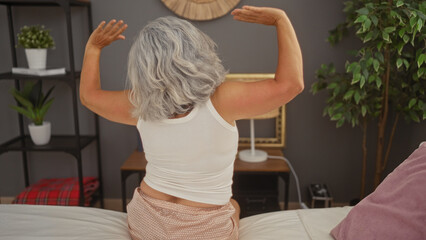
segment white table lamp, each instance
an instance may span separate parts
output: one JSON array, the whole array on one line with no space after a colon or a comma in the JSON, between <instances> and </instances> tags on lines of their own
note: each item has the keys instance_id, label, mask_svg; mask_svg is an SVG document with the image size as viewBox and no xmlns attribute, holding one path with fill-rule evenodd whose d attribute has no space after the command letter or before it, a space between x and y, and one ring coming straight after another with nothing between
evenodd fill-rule
<instances>
[{"instance_id":1,"label":"white table lamp","mask_svg":"<svg viewBox=\"0 0 426 240\"><path fill-rule=\"evenodd\" d=\"M267 160L268 156L267 152L257 149L255 149L255 133L254 120L257 119L267 119L276 117L279 115L279 111L280 110L276 109L268 113L261 115L255 117L250 119L250 142L251 148L249 149L239 151L239 159L242 161L255 163L258 162L262 162Z\"/></svg>"}]
</instances>

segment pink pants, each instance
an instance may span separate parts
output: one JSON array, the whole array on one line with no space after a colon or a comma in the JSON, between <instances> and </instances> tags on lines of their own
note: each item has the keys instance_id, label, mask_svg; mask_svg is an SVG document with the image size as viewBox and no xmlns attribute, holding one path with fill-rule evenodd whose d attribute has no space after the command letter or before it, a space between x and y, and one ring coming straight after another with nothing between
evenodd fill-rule
<instances>
[{"instance_id":1,"label":"pink pants","mask_svg":"<svg viewBox=\"0 0 426 240\"><path fill-rule=\"evenodd\" d=\"M238 227L236 221L232 217L236 210L230 202L223 206L208 208L203 208L187 206L156 199L146 195L137 187L134 192L133 198L127 206L129 231L133 240L138 240L145 239L149 240L160 239L189 240L187 239L210 239L231 240L238 239Z\"/></svg>"}]
</instances>

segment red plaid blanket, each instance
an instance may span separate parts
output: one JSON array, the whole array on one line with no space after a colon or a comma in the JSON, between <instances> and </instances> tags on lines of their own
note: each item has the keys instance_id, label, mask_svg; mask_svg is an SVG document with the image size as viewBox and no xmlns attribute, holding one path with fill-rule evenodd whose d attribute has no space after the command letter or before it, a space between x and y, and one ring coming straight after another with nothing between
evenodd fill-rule
<instances>
[{"instance_id":1,"label":"red plaid blanket","mask_svg":"<svg viewBox=\"0 0 426 240\"><path fill-rule=\"evenodd\" d=\"M62 178L58 179L43 179L36 183L28 187L16 197L16 199L11 203L18 204L50 205L57 205L78 206L80 193L79 189L78 178ZM85 202L85 206L89 206L93 193L99 188L99 182L97 178L93 177L84 177L83 179Z\"/></svg>"}]
</instances>

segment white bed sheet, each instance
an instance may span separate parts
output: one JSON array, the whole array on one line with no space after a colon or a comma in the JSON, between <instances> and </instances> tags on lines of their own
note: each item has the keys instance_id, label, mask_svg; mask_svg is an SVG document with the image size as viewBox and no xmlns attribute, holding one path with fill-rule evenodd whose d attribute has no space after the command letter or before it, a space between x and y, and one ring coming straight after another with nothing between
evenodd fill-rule
<instances>
[{"instance_id":1,"label":"white bed sheet","mask_svg":"<svg viewBox=\"0 0 426 240\"><path fill-rule=\"evenodd\" d=\"M0 239L3 240L66 240L77 239L96 240L100 239L131 240L127 228L126 214L121 212L112 211L94 208L80 207L47 206L33 205L16 205L0 204ZM340 208L316 209L284 211L262 214L241 219L240 224L240 240L297 239L297 240L308 239L332 239L329 234L330 230L348 214L350 207Z\"/></svg>"},{"instance_id":2,"label":"white bed sheet","mask_svg":"<svg viewBox=\"0 0 426 240\"><path fill-rule=\"evenodd\" d=\"M297 210L283 211L261 214L241 219L240 224L240 239L245 240L255 240L259 239L266 240L278 239L295 240L331 240L333 239L329 233L348 213L352 207L337 207L335 208L329 208L311 209Z\"/></svg>"},{"instance_id":3,"label":"white bed sheet","mask_svg":"<svg viewBox=\"0 0 426 240\"><path fill-rule=\"evenodd\" d=\"M94 208L78 207L50 206L36 205L0 205L0 240L43 240L70 240L85 239L89 240L110 239L118 240L123 239L131 239L127 230L126 215L125 213Z\"/></svg>"}]
</instances>

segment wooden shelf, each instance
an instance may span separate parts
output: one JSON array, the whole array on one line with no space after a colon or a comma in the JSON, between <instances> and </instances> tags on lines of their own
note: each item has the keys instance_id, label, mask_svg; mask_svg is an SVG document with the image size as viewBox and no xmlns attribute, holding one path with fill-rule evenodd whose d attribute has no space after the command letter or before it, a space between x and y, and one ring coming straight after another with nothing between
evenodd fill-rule
<instances>
[{"instance_id":1,"label":"wooden shelf","mask_svg":"<svg viewBox=\"0 0 426 240\"><path fill-rule=\"evenodd\" d=\"M16 79L23 80L34 80L38 79L49 80L57 80L68 81L80 78L81 72L75 72L74 75L74 79L73 78L71 74L71 72L67 71L66 74L55 75L45 76L28 75L24 74L15 74L11 72L1 73L0 74L0 80L12 80Z\"/></svg>"},{"instance_id":2,"label":"wooden shelf","mask_svg":"<svg viewBox=\"0 0 426 240\"><path fill-rule=\"evenodd\" d=\"M38 1L30 0L0 0L0 4L2 4L14 6L59 6L62 2L67 3L71 6L85 6L90 5L90 1L86 0L36 0Z\"/></svg>"},{"instance_id":3,"label":"wooden shelf","mask_svg":"<svg viewBox=\"0 0 426 240\"><path fill-rule=\"evenodd\" d=\"M76 146L76 136L72 135L53 135L49 143L45 145L39 146L34 144L29 136L19 137L14 138L0 145L0 153L11 151L62 151L67 152L80 151L80 149L84 148L89 145L92 141L96 140L96 136L90 136L88 135L80 136L80 146Z\"/></svg>"}]
</instances>

